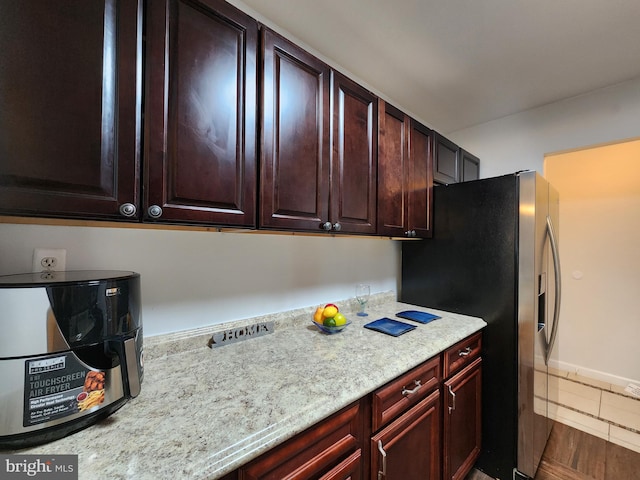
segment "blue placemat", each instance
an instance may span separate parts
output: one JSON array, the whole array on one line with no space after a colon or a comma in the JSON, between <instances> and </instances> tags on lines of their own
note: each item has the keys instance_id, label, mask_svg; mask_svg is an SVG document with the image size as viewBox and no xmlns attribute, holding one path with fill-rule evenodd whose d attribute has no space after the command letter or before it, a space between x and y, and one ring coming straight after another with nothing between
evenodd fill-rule
<instances>
[{"instance_id":1,"label":"blue placemat","mask_svg":"<svg viewBox=\"0 0 640 480\"><path fill-rule=\"evenodd\" d=\"M411 325L401 322L385 317L374 321L364 325L364 328L366 328L384 333L396 337L416 328L416 325Z\"/></svg>"},{"instance_id":2,"label":"blue placemat","mask_svg":"<svg viewBox=\"0 0 640 480\"><path fill-rule=\"evenodd\" d=\"M403 311L396 314L397 317L403 318L415 321L421 323L425 324L437 319L441 318L440 316L425 312L410 310L406 310L408 311Z\"/></svg>"}]
</instances>

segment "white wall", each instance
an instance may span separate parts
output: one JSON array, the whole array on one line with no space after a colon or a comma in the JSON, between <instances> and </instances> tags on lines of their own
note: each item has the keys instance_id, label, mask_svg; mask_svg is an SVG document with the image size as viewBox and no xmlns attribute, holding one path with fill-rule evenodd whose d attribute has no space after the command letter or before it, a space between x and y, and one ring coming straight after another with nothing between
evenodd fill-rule
<instances>
[{"instance_id":1,"label":"white wall","mask_svg":"<svg viewBox=\"0 0 640 480\"><path fill-rule=\"evenodd\" d=\"M561 193L560 213L563 279L562 314L559 335L562 340L559 354L568 364L564 368L582 370L587 376L602 378L602 372L626 379L640 379L640 362L637 356L637 343L640 338L640 223L640 140L548 156L545 162L545 176Z\"/></svg>"},{"instance_id":2,"label":"white wall","mask_svg":"<svg viewBox=\"0 0 640 480\"><path fill-rule=\"evenodd\" d=\"M112 269L132 270L141 274L145 337L271 313L353 298L357 282L371 283L372 292L397 291L399 248L397 242L386 239L330 237L308 237L297 235L282 235L118 228L0 224L0 275L31 271L33 248L67 248L67 270Z\"/></svg>"},{"instance_id":3,"label":"white wall","mask_svg":"<svg viewBox=\"0 0 640 480\"><path fill-rule=\"evenodd\" d=\"M543 161L546 154L632 138L640 136L640 78L614 86L479 125L471 128L447 134L450 139L481 158L480 176L485 178L527 169L543 172Z\"/></svg>"},{"instance_id":4,"label":"white wall","mask_svg":"<svg viewBox=\"0 0 640 480\"><path fill-rule=\"evenodd\" d=\"M563 196L560 190L560 242L563 283L568 288L561 307L561 327L558 335L559 367L618 384L630 381L640 383L640 363L637 352L640 281L637 272L631 276L628 270L619 268L637 263L637 230L640 220L633 200L628 200L623 208L616 198L583 200L577 207L571 202L563 203ZM544 159L547 154L640 137L640 79L559 102L447 135L481 158L481 177L485 178L530 168L544 174ZM613 170L604 157L600 165L602 182L612 182L621 177L628 178L630 172ZM615 258L603 263L599 252L608 249ZM577 270L588 273L580 284L571 276ZM596 251L582 255L587 245L585 238ZM633 229L636 241L629 243L629 228ZM630 209L622 219L618 216L621 208ZM591 306L599 314L584 316ZM609 229L602 228L601 219L607 219ZM579 183L581 177L576 174L574 181ZM639 178L632 180L640 184Z\"/></svg>"}]
</instances>

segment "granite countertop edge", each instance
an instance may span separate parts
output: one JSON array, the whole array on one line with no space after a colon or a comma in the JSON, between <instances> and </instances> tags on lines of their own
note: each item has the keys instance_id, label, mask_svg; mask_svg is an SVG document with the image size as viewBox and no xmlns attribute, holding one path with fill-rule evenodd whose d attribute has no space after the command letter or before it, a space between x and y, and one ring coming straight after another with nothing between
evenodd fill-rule
<instances>
[{"instance_id":1,"label":"granite countertop edge","mask_svg":"<svg viewBox=\"0 0 640 480\"><path fill-rule=\"evenodd\" d=\"M109 417L86 429L51 443L14 452L25 454L78 454L79 478L141 479L178 478L202 480L219 478L343 408L486 326L482 319L399 303L393 293L377 294L368 307L369 317L355 316L356 304L346 302L339 306L353 323L337 335L325 335L311 323L312 307L145 339L145 375L141 394ZM275 332L266 335L215 348L206 345L214 333L265 321L275 321ZM382 317L396 319L418 327L397 338L363 328L364 324ZM394 313L411 309L438 314L443 317L426 325L396 318Z\"/></svg>"}]
</instances>

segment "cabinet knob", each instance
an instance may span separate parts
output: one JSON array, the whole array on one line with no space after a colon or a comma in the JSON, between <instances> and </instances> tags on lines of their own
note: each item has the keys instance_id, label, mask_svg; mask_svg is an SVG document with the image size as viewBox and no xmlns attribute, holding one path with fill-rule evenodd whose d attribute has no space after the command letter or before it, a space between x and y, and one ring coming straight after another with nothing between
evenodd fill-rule
<instances>
[{"instance_id":1,"label":"cabinet knob","mask_svg":"<svg viewBox=\"0 0 640 480\"><path fill-rule=\"evenodd\" d=\"M336 231L340 231L341 229L341 225L340 223L336 223L333 225L333 229Z\"/></svg>"},{"instance_id":2,"label":"cabinet knob","mask_svg":"<svg viewBox=\"0 0 640 480\"><path fill-rule=\"evenodd\" d=\"M157 205L153 205L148 208L148 215L153 218L159 218L162 214L163 213L162 208Z\"/></svg>"},{"instance_id":3,"label":"cabinet knob","mask_svg":"<svg viewBox=\"0 0 640 480\"><path fill-rule=\"evenodd\" d=\"M136 213L137 210L135 205L131 203L125 203L120 205L119 210L120 214L125 217L133 217Z\"/></svg>"},{"instance_id":4,"label":"cabinet knob","mask_svg":"<svg viewBox=\"0 0 640 480\"><path fill-rule=\"evenodd\" d=\"M331 223L327 221L323 224L321 226L322 229L326 231L330 231L332 228L333 227Z\"/></svg>"}]
</instances>

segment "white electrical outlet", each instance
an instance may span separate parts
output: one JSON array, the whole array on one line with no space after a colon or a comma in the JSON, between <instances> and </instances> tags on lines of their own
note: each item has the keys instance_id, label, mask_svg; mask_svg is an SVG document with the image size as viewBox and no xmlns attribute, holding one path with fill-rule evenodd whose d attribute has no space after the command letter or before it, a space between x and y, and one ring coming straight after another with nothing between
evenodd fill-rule
<instances>
[{"instance_id":1,"label":"white electrical outlet","mask_svg":"<svg viewBox=\"0 0 640 480\"><path fill-rule=\"evenodd\" d=\"M54 271L64 271L66 266L66 249L55 249L35 248L33 255L33 263L32 270L33 272Z\"/></svg>"}]
</instances>

